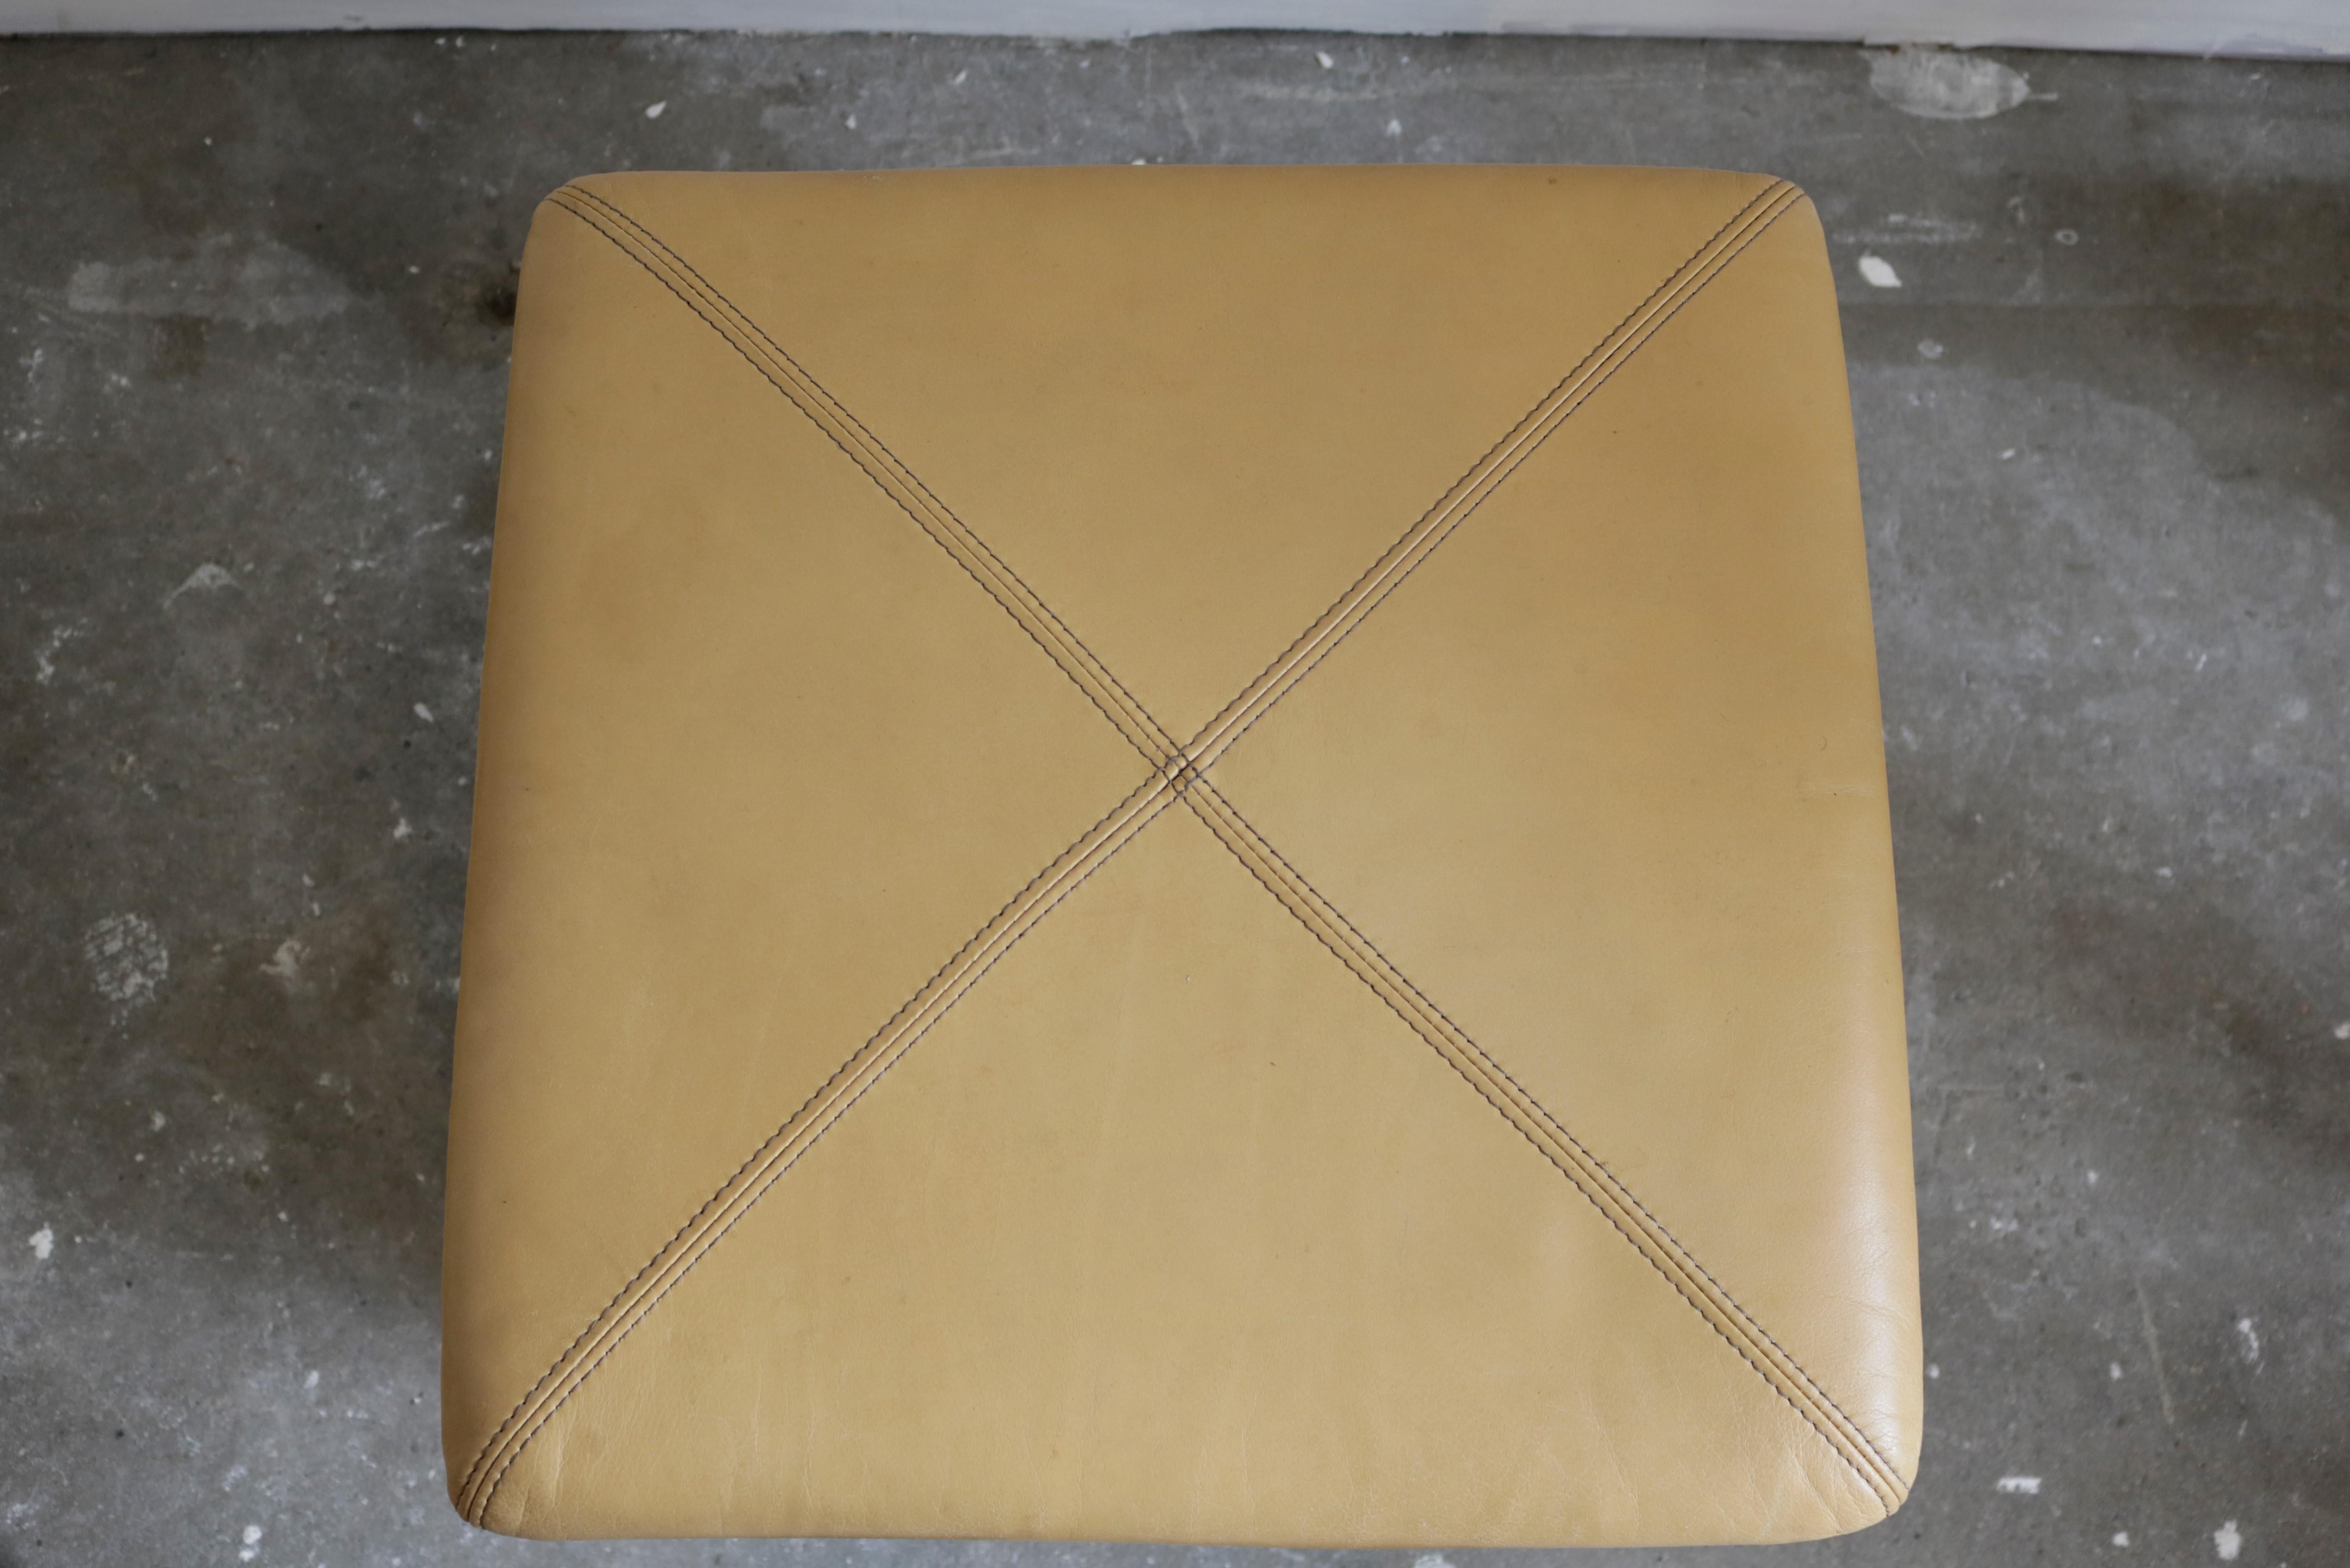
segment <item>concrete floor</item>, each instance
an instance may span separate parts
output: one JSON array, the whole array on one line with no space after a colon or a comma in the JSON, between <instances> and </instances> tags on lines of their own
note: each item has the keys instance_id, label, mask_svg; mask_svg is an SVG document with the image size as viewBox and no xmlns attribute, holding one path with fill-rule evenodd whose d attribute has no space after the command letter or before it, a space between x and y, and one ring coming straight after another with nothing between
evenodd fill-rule
<instances>
[{"instance_id":1,"label":"concrete floor","mask_svg":"<svg viewBox=\"0 0 2350 1568\"><path fill-rule=\"evenodd\" d=\"M1805 184L1825 215L1844 296L1871 537L1908 971L1929 1370L1928 1444L1916 1496L1896 1521L1847 1541L1770 1552L1616 1553L1607 1563L2342 1563L2350 1560L2350 75L2347 67L2010 55L2031 96L1990 119L1924 119L1886 99L1898 68L1833 47L1222 36L1077 47L1010 40L418 36L0 43L0 1564L587 1563L1264 1564L1275 1554L986 1544L634 1543L549 1549L469 1532L443 1501L435 1412L439 1184L481 631L515 261L534 202L569 174L617 166L798 168L1124 161L1626 161L1768 169ZM1892 265L1898 289L1865 281L1864 253Z\"/></svg>"}]
</instances>

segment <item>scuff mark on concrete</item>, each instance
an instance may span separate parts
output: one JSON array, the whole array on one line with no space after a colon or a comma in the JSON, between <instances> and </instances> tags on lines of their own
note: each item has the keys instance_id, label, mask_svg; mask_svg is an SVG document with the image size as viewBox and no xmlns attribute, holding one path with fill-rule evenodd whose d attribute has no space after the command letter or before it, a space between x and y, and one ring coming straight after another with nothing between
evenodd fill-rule
<instances>
[{"instance_id":1,"label":"scuff mark on concrete","mask_svg":"<svg viewBox=\"0 0 2350 1568\"><path fill-rule=\"evenodd\" d=\"M109 1001L132 1008L151 1000L169 971L169 950L161 933L151 922L136 914L127 913L107 917L94 923L84 936L83 950L99 992Z\"/></svg>"},{"instance_id":2,"label":"scuff mark on concrete","mask_svg":"<svg viewBox=\"0 0 2350 1568\"><path fill-rule=\"evenodd\" d=\"M2142 1336L2148 1350L2152 1367L2155 1372L2162 1412L2167 1426L2177 1428L2177 1417L2175 1405L2156 1327L2143 1285L2135 1286L2141 1318Z\"/></svg>"},{"instance_id":3,"label":"scuff mark on concrete","mask_svg":"<svg viewBox=\"0 0 2350 1568\"><path fill-rule=\"evenodd\" d=\"M348 307L352 296L342 284L306 256L274 241L215 233L202 237L191 254L169 257L151 257L120 264L89 260L78 266L68 284L65 300L71 310L91 314L232 321L250 327L289 325L338 314Z\"/></svg>"},{"instance_id":4,"label":"scuff mark on concrete","mask_svg":"<svg viewBox=\"0 0 2350 1568\"><path fill-rule=\"evenodd\" d=\"M1869 86L1876 95L1901 111L1918 117L1942 119L1972 119L1991 118L2016 107L2033 97L2026 76L1988 57L1931 47L1906 45L1893 50L1862 50L1870 64Z\"/></svg>"},{"instance_id":5,"label":"scuff mark on concrete","mask_svg":"<svg viewBox=\"0 0 2350 1568\"><path fill-rule=\"evenodd\" d=\"M179 597L191 592L213 592L224 589L238 589L240 586L230 572L216 564L206 563L196 567L185 580L165 596L162 604L167 609Z\"/></svg>"}]
</instances>

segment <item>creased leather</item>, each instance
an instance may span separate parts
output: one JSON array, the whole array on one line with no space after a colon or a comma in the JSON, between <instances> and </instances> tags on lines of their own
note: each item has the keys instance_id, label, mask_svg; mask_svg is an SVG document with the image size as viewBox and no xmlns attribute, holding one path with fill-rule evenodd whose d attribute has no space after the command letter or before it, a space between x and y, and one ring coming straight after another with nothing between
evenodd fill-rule
<instances>
[{"instance_id":1,"label":"creased leather","mask_svg":"<svg viewBox=\"0 0 2350 1568\"><path fill-rule=\"evenodd\" d=\"M1915 1469L1919 1357L1899 992L1867 609L1832 295L1810 206L1778 182L1668 171L1419 170L598 178L557 193L526 256L493 595L452 1137L443 1399L452 1498L477 1522L529 1534L996 1534L1313 1543L1607 1543L1793 1539L1858 1527L1899 1506ZM1317 1355L1291 1342L1303 1324L1348 1323Z\"/></svg>"}]
</instances>

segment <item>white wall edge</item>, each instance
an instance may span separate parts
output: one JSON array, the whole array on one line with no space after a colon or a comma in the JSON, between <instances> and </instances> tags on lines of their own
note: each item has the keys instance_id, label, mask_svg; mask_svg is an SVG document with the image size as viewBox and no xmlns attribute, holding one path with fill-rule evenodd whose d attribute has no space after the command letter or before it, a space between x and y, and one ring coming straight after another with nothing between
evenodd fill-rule
<instances>
[{"instance_id":1,"label":"white wall edge","mask_svg":"<svg viewBox=\"0 0 2350 1568\"><path fill-rule=\"evenodd\" d=\"M2334 59L2350 58L2350 5L2338 0L0 0L0 34L172 33L406 29L484 30L591 29L957 34L1099 39L1207 29L1252 28L1409 34L1529 33L1893 43Z\"/></svg>"}]
</instances>

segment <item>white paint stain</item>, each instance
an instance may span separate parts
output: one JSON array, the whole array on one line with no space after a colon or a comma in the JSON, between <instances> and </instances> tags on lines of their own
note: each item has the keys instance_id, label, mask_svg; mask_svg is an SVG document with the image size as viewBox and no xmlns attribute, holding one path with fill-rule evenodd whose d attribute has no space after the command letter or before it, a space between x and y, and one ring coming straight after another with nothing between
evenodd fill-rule
<instances>
[{"instance_id":1,"label":"white paint stain","mask_svg":"<svg viewBox=\"0 0 2350 1568\"><path fill-rule=\"evenodd\" d=\"M206 563L198 566L176 587L165 596L162 604L167 609L181 596L192 592L209 593L225 589L238 589L240 586L229 571L215 564Z\"/></svg>"},{"instance_id":2,"label":"white paint stain","mask_svg":"<svg viewBox=\"0 0 2350 1568\"><path fill-rule=\"evenodd\" d=\"M951 80L951 86L961 86L967 80L970 71L966 68L958 72L956 76Z\"/></svg>"},{"instance_id":3,"label":"white paint stain","mask_svg":"<svg viewBox=\"0 0 2350 1568\"><path fill-rule=\"evenodd\" d=\"M398 817L391 835L396 842L404 842L412 836L414 830L404 815Z\"/></svg>"},{"instance_id":4,"label":"white paint stain","mask_svg":"<svg viewBox=\"0 0 2350 1568\"><path fill-rule=\"evenodd\" d=\"M1402 134L1402 129L1399 119L1391 118L1386 128L1385 134L1391 138L1399 138Z\"/></svg>"},{"instance_id":5,"label":"white paint stain","mask_svg":"<svg viewBox=\"0 0 2350 1568\"><path fill-rule=\"evenodd\" d=\"M190 254L116 264L92 260L78 267L67 285L67 305L84 313L155 317L177 317L231 321L248 327L287 325L337 314L348 308L351 296L340 282L306 256L273 241L217 233L203 236Z\"/></svg>"},{"instance_id":6,"label":"white paint stain","mask_svg":"<svg viewBox=\"0 0 2350 1568\"><path fill-rule=\"evenodd\" d=\"M2119 1362L2111 1362L2109 1366L2109 1380L2116 1381L2121 1380L2124 1375L2123 1369Z\"/></svg>"},{"instance_id":7,"label":"white paint stain","mask_svg":"<svg viewBox=\"0 0 2350 1568\"><path fill-rule=\"evenodd\" d=\"M1938 1380L1939 1376L1939 1364L1929 1363L1926 1368L1926 1376L1929 1380Z\"/></svg>"},{"instance_id":8,"label":"white paint stain","mask_svg":"<svg viewBox=\"0 0 2350 1568\"><path fill-rule=\"evenodd\" d=\"M1890 263L1872 253L1865 253L1858 258L1857 266L1863 279L1873 287L1891 289L1904 286L1898 272Z\"/></svg>"},{"instance_id":9,"label":"white paint stain","mask_svg":"<svg viewBox=\"0 0 2350 1568\"><path fill-rule=\"evenodd\" d=\"M84 957L90 966L97 989L109 1001L131 1007L151 1000L169 971L169 949L157 928L140 916L127 913L103 918L89 928L83 940Z\"/></svg>"},{"instance_id":10,"label":"white paint stain","mask_svg":"<svg viewBox=\"0 0 2350 1568\"><path fill-rule=\"evenodd\" d=\"M258 1544L264 1534L262 1527L257 1524L246 1524L242 1532L243 1545L238 1554L240 1562L251 1562L258 1555Z\"/></svg>"},{"instance_id":11,"label":"white paint stain","mask_svg":"<svg viewBox=\"0 0 2350 1568\"><path fill-rule=\"evenodd\" d=\"M289 937L277 947L271 961L259 967L261 972L276 980L290 988L299 978L300 963L307 951L307 946L297 939Z\"/></svg>"},{"instance_id":12,"label":"white paint stain","mask_svg":"<svg viewBox=\"0 0 2350 1568\"><path fill-rule=\"evenodd\" d=\"M44 1225L26 1239L37 1261L47 1261L51 1257L56 1241L52 1227Z\"/></svg>"},{"instance_id":13,"label":"white paint stain","mask_svg":"<svg viewBox=\"0 0 2350 1568\"><path fill-rule=\"evenodd\" d=\"M54 656L60 651L65 643L79 634L78 628L61 627L53 630L35 652L36 683L46 685L53 680L57 673Z\"/></svg>"},{"instance_id":14,"label":"white paint stain","mask_svg":"<svg viewBox=\"0 0 2350 1568\"><path fill-rule=\"evenodd\" d=\"M1919 341L1917 347L1920 357L1929 361L1939 360L1945 352L1945 347L1936 339L1927 338Z\"/></svg>"},{"instance_id":15,"label":"white paint stain","mask_svg":"<svg viewBox=\"0 0 2350 1568\"><path fill-rule=\"evenodd\" d=\"M160 1132L168 1126L168 1118L164 1112L154 1110L151 1112L151 1132Z\"/></svg>"},{"instance_id":16,"label":"white paint stain","mask_svg":"<svg viewBox=\"0 0 2350 1568\"><path fill-rule=\"evenodd\" d=\"M2234 1325L2241 1343L2241 1355L2248 1364L2258 1365L2262 1357L2262 1343L2253 1319L2247 1315L2239 1318Z\"/></svg>"},{"instance_id":17,"label":"white paint stain","mask_svg":"<svg viewBox=\"0 0 2350 1568\"><path fill-rule=\"evenodd\" d=\"M2130 1536L2126 1531L2115 1532L2111 1539L2111 1544L2116 1548L2126 1549L2130 1544Z\"/></svg>"},{"instance_id":18,"label":"white paint stain","mask_svg":"<svg viewBox=\"0 0 2350 1568\"><path fill-rule=\"evenodd\" d=\"M2334 1040L2350 1042L2350 1019L2335 1023L2332 1032Z\"/></svg>"},{"instance_id":19,"label":"white paint stain","mask_svg":"<svg viewBox=\"0 0 2350 1568\"><path fill-rule=\"evenodd\" d=\"M667 108L667 100L660 100L647 106L643 112L647 119L658 119Z\"/></svg>"},{"instance_id":20,"label":"white paint stain","mask_svg":"<svg viewBox=\"0 0 2350 1568\"><path fill-rule=\"evenodd\" d=\"M1420 1555L1415 1560L1414 1568L1453 1568L1447 1558L1440 1553L1432 1552Z\"/></svg>"},{"instance_id":21,"label":"white paint stain","mask_svg":"<svg viewBox=\"0 0 2350 1568\"><path fill-rule=\"evenodd\" d=\"M2237 1559L2242 1548L2243 1539L2235 1521L2231 1519L2224 1521L2220 1527L2212 1533L2212 1540L2219 1558L2224 1562L2231 1562Z\"/></svg>"},{"instance_id":22,"label":"white paint stain","mask_svg":"<svg viewBox=\"0 0 2350 1568\"><path fill-rule=\"evenodd\" d=\"M1321 68L1327 70L1334 68L1336 60L1326 52L1316 50L1315 58Z\"/></svg>"},{"instance_id":23,"label":"white paint stain","mask_svg":"<svg viewBox=\"0 0 2350 1568\"><path fill-rule=\"evenodd\" d=\"M2010 1475L1999 1479L1995 1484L1995 1490L2002 1494L2035 1496L2039 1494L2042 1485L2042 1478L2035 1476Z\"/></svg>"},{"instance_id":24,"label":"white paint stain","mask_svg":"<svg viewBox=\"0 0 2350 1568\"><path fill-rule=\"evenodd\" d=\"M2054 231L2053 237L2058 244L2068 247L2076 246L2080 241L2080 236L2077 231L2068 228L2062 228Z\"/></svg>"},{"instance_id":25,"label":"white paint stain","mask_svg":"<svg viewBox=\"0 0 2350 1568\"><path fill-rule=\"evenodd\" d=\"M320 1375L317 1370L312 1369L307 1375L304 1381L304 1388L310 1390L314 1390L319 1386Z\"/></svg>"},{"instance_id":26,"label":"white paint stain","mask_svg":"<svg viewBox=\"0 0 2350 1568\"><path fill-rule=\"evenodd\" d=\"M853 130L858 128L858 120L855 114L851 113L846 117L845 124L847 129Z\"/></svg>"},{"instance_id":27,"label":"white paint stain","mask_svg":"<svg viewBox=\"0 0 2350 1568\"><path fill-rule=\"evenodd\" d=\"M1869 87L1877 96L1903 112L1918 117L1942 119L1983 119L2013 109L2033 96L2023 74L1988 57L1927 46L1904 46L1892 50L1862 50L1870 66Z\"/></svg>"},{"instance_id":28,"label":"white paint stain","mask_svg":"<svg viewBox=\"0 0 2350 1568\"><path fill-rule=\"evenodd\" d=\"M421 701L413 704L412 711L417 717L428 723L435 723L436 720L431 709L424 703Z\"/></svg>"}]
</instances>

